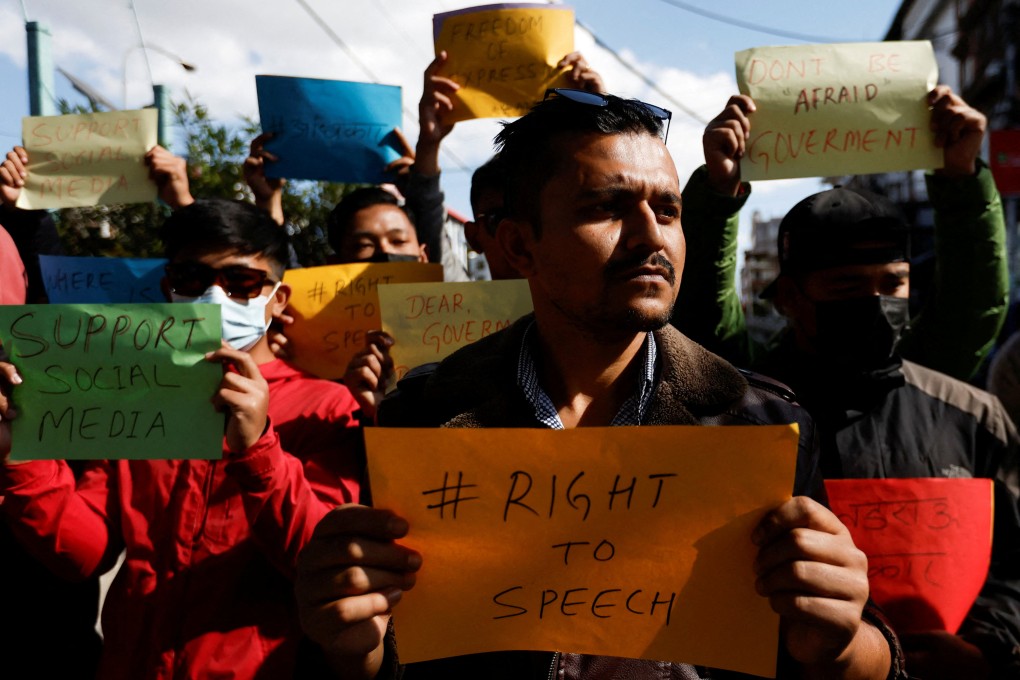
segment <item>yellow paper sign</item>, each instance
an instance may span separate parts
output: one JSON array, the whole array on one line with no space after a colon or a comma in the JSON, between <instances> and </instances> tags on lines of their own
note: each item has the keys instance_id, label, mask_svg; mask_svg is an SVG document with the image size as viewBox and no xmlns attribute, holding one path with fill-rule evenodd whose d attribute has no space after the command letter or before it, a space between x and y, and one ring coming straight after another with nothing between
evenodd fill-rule
<instances>
[{"instance_id":1,"label":"yellow paper sign","mask_svg":"<svg viewBox=\"0 0 1020 680\"><path fill-rule=\"evenodd\" d=\"M380 284L442 281L442 265L411 262L397 263L359 263L288 270L284 276L284 283L291 287L290 308L296 321L286 329L293 363L306 371L325 379L342 379L350 359L366 345L365 331L381 329L378 292Z\"/></svg>"},{"instance_id":2,"label":"yellow paper sign","mask_svg":"<svg viewBox=\"0 0 1020 680\"><path fill-rule=\"evenodd\" d=\"M365 433L374 504L406 518L411 526L404 543L424 555L417 582L393 611L401 662L500 650L550 650L691 663L775 677L778 644L778 617L754 588L753 562L758 552L749 537L764 513L790 498L797 461L797 425L732 427L636 427L580 428L563 431L528 429L430 429L368 428Z\"/></svg>"},{"instance_id":3,"label":"yellow paper sign","mask_svg":"<svg viewBox=\"0 0 1020 680\"><path fill-rule=\"evenodd\" d=\"M558 62L573 50L574 12L571 8L520 3L482 6L434 15L434 37L436 54L445 49L450 57L442 73L462 86L452 97L455 109L443 119L452 122L476 118L521 116L544 97L546 89L566 84L565 71L557 68Z\"/></svg>"},{"instance_id":4,"label":"yellow paper sign","mask_svg":"<svg viewBox=\"0 0 1020 680\"><path fill-rule=\"evenodd\" d=\"M379 291L382 328L395 338L395 343L390 351L397 381L411 368L427 363L440 361L456 350L486 336L510 326L513 322L533 310L529 286L525 280L505 280L422 284L398 284L380 286Z\"/></svg>"},{"instance_id":5,"label":"yellow paper sign","mask_svg":"<svg viewBox=\"0 0 1020 680\"><path fill-rule=\"evenodd\" d=\"M736 68L739 91L752 97L758 109L750 116L752 130L741 164L741 179L750 180L872 173L942 167L942 151L934 146L926 96L937 83L937 67L930 41L889 42L855 43L754 48L736 53Z\"/></svg>"},{"instance_id":6,"label":"yellow paper sign","mask_svg":"<svg viewBox=\"0 0 1020 680\"><path fill-rule=\"evenodd\" d=\"M44 209L92 206L106 204L151 202L156 199L156 186L149 178L144 156L157 142L157 111L153 109L23 118L23 142L29 157L27 184L18 198L17 207L24 209Z\"/></svg>"}]
</instances>

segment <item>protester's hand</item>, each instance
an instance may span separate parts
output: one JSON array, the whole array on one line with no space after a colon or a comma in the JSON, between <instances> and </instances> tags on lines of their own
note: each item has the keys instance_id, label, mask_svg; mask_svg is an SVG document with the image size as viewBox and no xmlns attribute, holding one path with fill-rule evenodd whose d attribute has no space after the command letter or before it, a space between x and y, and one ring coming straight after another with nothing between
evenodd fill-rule
<instances>
[{"instance_id":1,"label":"protester's hand","mask_svg":"<svg viewBox=\"0 0 1020 680\"><path fill-rule=\"evenodd\" d=\"M438 145L453 129L454 123L444 123L442 117L454 109L451 96L460 89L460 85L450 79L439 74L449 59L446 50L440 52L425 70L423 94L419 103L420 134L419 143L425 141Z\"/></svg>"},{"instance_id":2,"label":"protester's hand","mask_svg":"<svg viewBox=\"0 0 1020 680\"><path fill-rule=\"evenodd\" d=\"M989 677L990 670L981 650L957 636L944 631L930 631L925 633L899 634L900 641L906 657L906 665L912 677L922 678L926 680L956 680L963 677L969 680L983 680Z\"/></svg>"},{"instance_id":3,"label":"protester's hand","mask_svg":"<svg viewBox=\"0 0 1020 680\"><path fill-rule=\"evenodd\" d=\"M9 208L14 208L24 186L27 177L28 153L22 146L15 146L7 155L0 167L0 203Z\"/></svg>"},{"instance_id":4,"label":"protester's hand","mask_svg":"<svg viewBox=\"0 0 1020 680\"><path fill-rule=\"evenodd\" d=\"M599 73L590 67L581 52L572 52L567 55L557 64L557 68L562 69L569 68L568 78L570 82L569 87L595 93L602 93L606 91L604 82Z\"/></svg>"},{"instance_id":5,"label":"protester's hand","mask_svg":"<svg viewBox=\"0 0 1020 680\"><path fill-rule=\"evenodd\" d=\"M394 344L394 339L388 334L382 331L368 331L366 335L366 347L354 355L348 365L343 380L344 384L351 392L361 407L365 419L374 421L379 405L383 399L387 382L393 374L393 362L388 349Z\"/></svg>"},{"instance_id":6,"label":"protester's hand","mask_svg":"<svg viewBox=\"0 0 1020 680\"><path fill-rule=\"evenodd\" d=\"M289 340L286 335L286 329L295 322L291 309L288 305L282 312L273 314L270 327L267 332L269 343L269 348L276 357L282 359L291 359L290 345Z\"/></svg>"},{"instance_id":7,"label":"protester's hand","mask_svg":"<svg viewBox=\"0 0 1020 680\"><path fill-rule=\"evenodd\" d=\"M332 510L318 524L310 540L298 557L295 591L301 625L307 635L326 650L331 660L351 670L358 669L369 678L373 676L382 658L382 645L390 610L415 583L415 573L421 565L421 555L394 542L408 534L407 522L388 511L355 505L346 505Z\"/></svg>"},{"instance_id":8,"label":"protester's hand","mask_svg":"<svg viewBox=\"0 0 1020 680\"><path fill-rule=\"evenodd\" d=\"M984 134L987 127L987 119L982 113L971 107L947 85L938 85L928 96L928 102L932 112L931 128L935 136L935 145L944 151L944 166L938 173L951 177L973 176L976 171L976 160L981 150Z\"/></svg>"},{"instance_id":9,"label":"protester's hand","mask_svg":"<svg viewBox=\"0 0 1020 680\"><path fill-rule=\"evenodd\" d=\"M7 460L11 450L11 426L10 421L17 417L17 411L13 404L13 390L15 386L19 385L23 382L14 365L6 361L6 356L0 349L0 373L0 463L9 464L14 463Z\"/></svg>"},{"instance_id":10,"label":"protester's hand","mask_svg":"<svg viewBox=\"0 0 1020 680\"><path fill-rule=\"evenodd\" d=\"M453 110L454 106L451 97L461 87L456 82L439 74L449 59L446 51L441 51L425 70L423 92L419 104L419 119L420 125L415 167L416 172L425 176L436 176L440 171L438 156L441 141L453 130L454 122L444 122L443 118Z\"/></svg>"},{"instance_id":11,"label":"protester's hand","mask_svg":"<svg viewBox=\"0 0 1020 680\"><path fill-rule=\"evenodd\" d=\"M744 156L748 139L750 135L751 125L748 115L757 109L753 101L748 95L731 96L722 112L708 123L703 136L703 145L709 185L715 190L726 195L735 196L740 191L740 159Z\"/></svg>"},{"instance_id":12,"label":"protester's hand","mask_svg":"<svg viewBox=\"0 0 1020 680\"><path fill-rule=\"evenodd\" d=\"M265 173L266 163L276 162L279 158L264 148L265 143L276 135L272 132L264 132L252 140L250 147L250 153L243 163L242 170L246 182L251 189L257 204L270 202L276 193L281 192L286 180L282 178L268 178Z\"/></svg>"},{"instance_id":13,"label":"protester's hand","mask_svg":"<svg viewBox=\"0 0 1020 680\"><path fill-rule=\"evenodd\" d=\"M409 173L416 160L416 155L414 150L400 128L394 128L393 133L401 147L401 156L388 164L385 168L385 172L392 172L399 175L405 175Z\"/></svg>"},{"instance_id":14,"label":"protester's hand","mask_svg":"<svg viewBox=\"0 0 1020 680\"><path fill-rule=\"evenodd\" d=\"M228 451L242 453L255 444L266 430L269 398L268 385L250 354L230 348L225 342L220 349L206 355L206 360L222 362L226 367L219 388L212 400L217 409L227 413L228 417L225 434ZM230 370L231 365L236 371Z\"/></svg>"},{"instance_id":15,"label":"protester's hand","mask_svg":"<svg viewBox=\"0 0 1020 680\"><path fill-rule=\"evenodd\" d=\"M755 530L752 539L760 548L755 565L758 592L769 599L772 609L782 617L784 643L794 660L807 664L834 662L848 649L862 625L862 613L869 594L866 556L854 544L847 529L833 513L820 504L806 497L795 497L766 515Z\"/></svg>"},{"instance_id":16,"label":"protester's hand","mask_svg":"<svg viewBox=\"0 0 1020 680\"><path fill-rule=\"evenodd\" d=\"M194 203L190 190L185 159L175 155L163 147L156 145L145 156L145 162L149 169L149 177L157 186L159 198L169 206L173 211Z\"/></svg>"}]
</instances>

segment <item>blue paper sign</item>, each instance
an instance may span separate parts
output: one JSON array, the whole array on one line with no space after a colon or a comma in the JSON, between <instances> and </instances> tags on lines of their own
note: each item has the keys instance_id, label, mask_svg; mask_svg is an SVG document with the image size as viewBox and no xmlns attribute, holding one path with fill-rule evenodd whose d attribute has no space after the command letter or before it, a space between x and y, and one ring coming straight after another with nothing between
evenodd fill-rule
<instances>
[{"instance_id":1,"label":"blue paper sign","mask_svg":"<svg viewBox=\"0 0 1020 680\"><path fill-rule=\"evenodd\" d=\"M399 157L394 129L401 124L401 89L397 86L291 77L258 75L256 83L262 131L276 134L264 147L279 159L266 165L266 176L355 183L376 184L393 180L393 175L383 172L386 165Z\"/></svg>"},{"instance_id":2,"label":"blue paper sign","mask_svg":"<svg viewBox=\"0 0 1020 680\"><path fill-rule=\"evenodd\" d=\"M149 259L102 257L79 257L40 255L39 259L45 288L51 304L102 304L167 302L160 285L167 259Z\"/></svg>"}]
</instances>

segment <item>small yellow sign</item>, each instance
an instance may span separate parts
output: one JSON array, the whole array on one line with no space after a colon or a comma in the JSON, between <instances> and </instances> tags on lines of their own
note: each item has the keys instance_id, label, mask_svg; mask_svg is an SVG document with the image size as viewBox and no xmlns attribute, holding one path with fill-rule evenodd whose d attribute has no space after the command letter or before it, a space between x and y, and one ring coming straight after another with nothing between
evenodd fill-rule
<instances>
[{"instance_id":1,"label":"small yellow sign","mask_svg":"<svg viewBox=\"0 0 1020 680\"><path fill-rule=\"evenodd\" d=\"M384 285L378 288L383 330L393 336L395 343L390 350L397 381L410 369L423 364L440 361L459 348L510 326L513 322L533 310L529 286L525 280L486 281Z\"/></svg>"},{"instance_id":2,"label":"small yellow sign","mask_svg":"<svg viewBox=\"0 0 1020 680\"><path fill-rule=\"evenodd\" d=\"M445 50L449 58L443 74L462 86L453 96L454 110L443 119L452 122L476 118L521 116L543 97L548 88L563 86L566 82L565 70L556 68L561 59L574 50L574 11L566 7L518 3L481 6L435 15L433 22L436 54Z\"/></svg>"},{"instance_id":3,"label":"small yellow sign","mask_svg":"<svg viewBox=\"0 0 1020 680\"><path fill-rule=\"evenodd\" d=\"M283 282L292 288L289 309L295 318L294 324L286 329L293 364L323 379L341 379L352 356L366 346L366 331L381 329L378 291L380 286L389 283L442 281L442 265L411 262L394 263L358 263L287 270Z\"/></svg>"}]
</instances>

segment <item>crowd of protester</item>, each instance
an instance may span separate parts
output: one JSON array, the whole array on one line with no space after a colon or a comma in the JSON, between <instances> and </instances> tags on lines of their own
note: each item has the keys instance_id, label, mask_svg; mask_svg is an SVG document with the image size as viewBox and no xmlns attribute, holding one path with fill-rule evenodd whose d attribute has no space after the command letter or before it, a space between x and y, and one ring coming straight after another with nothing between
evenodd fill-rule
<instances>
[{"instance_id":1,"label":"crowd of protester","mask_svg":"<svg viewBox=\"0 0 1020 680\"><path fill-rule=\"evenodd\" d=\"M572 427L580 426L801 424L794 498L769 512L755 530L757 590L781 617L779 678L1020 678L1020 472L1016 426L1020 387L1017 339L994 351L1009 297L1003 207L981 154L986 118L943 85L929 93L933 129L946 163L926 179L935 214L937 281L922 310L908 309L911 227L888 199L852 188L822 190L791 207L779 230L780 274L767 293L790 323L768 348L751 341L734 283L739 213L752 188L740 178L740 161L752 131L755 101L737 94L707 126L703 139L705 162L683 187L664 143L666 110L613 96L579 53L559 63L571 81L498 134L495 155L473 174L465 241L487 260L492 279L526 278L535 312L443 361L413 369L390 395L392 336L371 331L340 382L304 374L288 361L289 288L282 280L284 269L301 266L286 236L281 180L268 177L270 129L252 141L243 171L255 204L191 196L186 161L157 146L145 157L160 198L173 211L159 232L168 262L163 286L170 302L218 302L223 310L223 347L207 358L228 367L212 400L226 418L222 459L5 462L0 469L0 572L7 586L0 676L83 678L736 678L740 674L687 665L549 652L503 652L403 665L391 617L428 557L402 545L408 522L370 503L361 427ZM984 586L959 632L897 632L869 597L867 560L827 505L822 479L889 479L914 477L976 477L994 480L994 551ZM444 75L445 53L426 68L417 144L390 167L399 172L397 184L356 189L336 206L326 223L332 263L446 261L439 149L454 125L443 121L458 85ZM62 252L56 224L47 212L17 209L30 158L16 146L0 166L0 303L46 302L38 256ZM22 378L12 363L0 362L0 458L7 458ZM122 560L101 610L102 640L97 634L98 578ZM1000 399L970 383L994 353L988 386Z\"/></svg>"}]
</instances>

